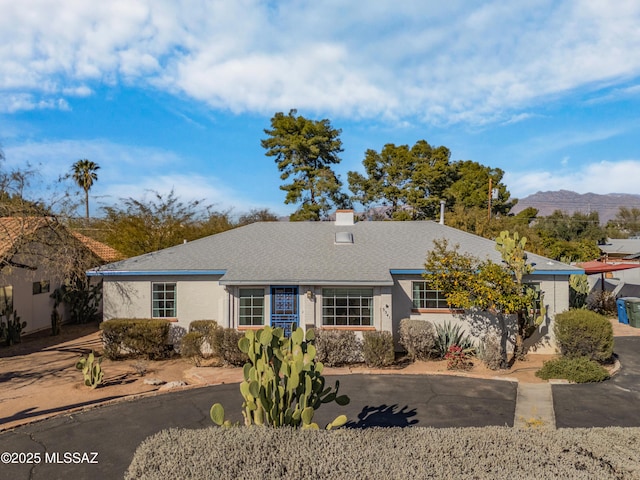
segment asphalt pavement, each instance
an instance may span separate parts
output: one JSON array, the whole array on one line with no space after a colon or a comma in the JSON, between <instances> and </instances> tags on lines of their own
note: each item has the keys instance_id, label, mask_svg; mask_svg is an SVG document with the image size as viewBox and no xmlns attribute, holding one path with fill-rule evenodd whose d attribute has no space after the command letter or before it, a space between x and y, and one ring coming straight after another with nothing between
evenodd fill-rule
<instances>
[{"instance_id":1,"label":"asphalt pavement","mask_svg":"<svg viewBox=\"0 0 640 480\"><path fill-rule=\"evenodd\" d=\"M176 392L100 407L77 413L64 415L17 428L0 434L0 452L14 453L16 462L0 465L0 479L57 479L122 478L139 444L150 435L169 428L200 428L213 426L209 416L209 408L218 401L224 405L231 420L241 420L241 406L242 400L237 383ZM316 413L315 420L320 424L328 423L339 414L347 414L350 428L362 428L374 426L413 426L450 427L513 426L517 383L497 380L485 380L443 376L381 375L352 375L327 378L327 383L333 385L336 380L340 380L340 391L351 398L350 404L344 407L333 404L325 404Z\"/></svg>"},{"instance_id":2,"label":"asphalt pavement","mask_svg":"<svg viewBox=\"0 0 640 480\"><path fill-rule=\"evenodd\" d=\"M237 384L226 384L165 394L93 408L79 413L67 414L0 433L0 451L3 463L0 467L0 479L57 479L122 478L139 444L150 435L169 428L203 428L212 426L208 411L213 403L219 402L224 405L231 420L241 420L240 408L242 400ZM350 375L337 377L327 377L328 385L340 380L340 391L351 397L351 403L344 407L329 403L318 410L315 419L322 424L343 413L350 419L348 427L359 428L378 426L463 427L513 426L519 385L514 382L445 376L397 375ZM622 364L620 372L611 380L598 384L552 386L555 423L558 428L569 427L640 426L640 337L617 337L614 349Z\"/></svg>"},{"instance_id":3,"label":"asphalt pavement","mask_svg":"<svg viewBox=\"0 0 640 480\"><path fill-rule=\"evenodd\" d=\"M580 384L552 385L553 401L557 428L602 427L614 426L631 427L640 427L640 337L615 337L614 352L618 357L621 364L621 369L613 378L605 382L593 384Z\"/></svg>"}]
</instances>

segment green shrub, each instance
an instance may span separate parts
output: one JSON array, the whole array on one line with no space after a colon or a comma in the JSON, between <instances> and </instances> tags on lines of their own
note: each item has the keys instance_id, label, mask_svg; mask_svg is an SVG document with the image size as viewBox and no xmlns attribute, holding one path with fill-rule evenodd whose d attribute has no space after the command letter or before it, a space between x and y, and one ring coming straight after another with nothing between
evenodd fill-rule
<instances>
[{"instance_id":1,"label":"green shrub","mask_svg":"<svg viewBox=\"0 0 640 480\"><path fill-rule=\"evenodd\" d=\"M608 316L615 315L617 311L616 299L614 294L609 291L598 290L587 297L587 308L599 314Z\"/></svg>"},{"instance_id":2,"label":"green shrub","mask_svg":"<svg viewBox=\"0 0 640 480\"><path fill-rule=\"evenodd\" d=\"M363 354L366 365L370 367L382 367L392 365L395 359L395 354L392 334L387 331L367 331L363 333Z\"/></svg>"},{"instance_id":3,"label":"green shrub","mask_svg":"<svg viewBox=\"0 0 640 480\"><path fill-rule=\"evenodd\" d=\"M588 310L581 309L579 310L570 310L556 315L554 326L555 337L562 354L571 358L584 357L601 362L609 360L613 354L613 329L608 319L603 316Z\"/></svg>"},{"instance_id":4,"label":"green shrub","mask_svg":"<svg viewBox=\"0 0 640 480\"><path fill-rule=\"evenodd\" d=\"M476 348L474 342L464 331L459 324L452 324L448 321L441 324L435 324L435 330L436 334L435 339L435 352L438 357L443 358L448 352L450 347L456 345L465 350Z\"/></svg>"},{"instance_id":5,"label":"green shrub","mask_svg":"<svg viewBox=\"0 0 640 480\"><path fill-rule=\"evenodd\" d=\"M201 362L204 357L202 350L202 348L205 338L201 332L197 331L190 331L181 338L180 343L180 354L183 358L191 360L196 366L200 366Z\"/></svg>"},{"instance_id":6,"label":"green shrub","mask_svg":"<svg viewBox=\"0 0 640 480\"><path fill-rule=\"evenodd\" d=\"M170 325L169 321L153 319L114 319L100 323L105 356L112 360L129 357L145 357L150 360L162 359L168 357L171 349L168 344Z\"/></svg>"},{"instance_id":7,"label":"green shrub","mask_svg":"<svg viewBox=\"0 0 640 480\"><path fill-rule=\"evenodd\" d=\"M362 344L358 339L354 331L350 330L315 330L315 346L317 350L317 360L326 365L332 367L350 364L358 363L363 361L362 350Z\"/></svg>"},{"instance_id":8,"label":"green shrub","mask_svg":"<svg viewBox=\"0 0 640 480\"><path fill-rule=\"evenodd\" d=\"M503 359L502 350L500 339L496 334L488 334L483 337L479 344L477 352L477 356L490 370L497 370L501 368Z\"/></svg>"},{"instance_id":9,"label":"green shrub","mask_svg":"<svg viewBox=\"0 0 640 480\"><path fill-rule=\"evenodd\" d=\"M216 332L215 346L212 346L213 350L220 353L219 355L225 364L235 366L243 366L249 359L247 355L241 351L238 345L239 340L244 337L244 334L233 328L223 328L220 332Z\"/></svg>"},{"instance_id":10,"label":"green shrub","mask_svg":"<svg viewBox=\"0 0 640 480\"><path fill-rule=\"evenodd\" d=\"M537 371L535 375L545 380L554 379L565 379L577 383L598 382L603 381L609 378L609 374L606 369L596 362L586 357L572 358L563 357L561 358L544 362L543 367Z\"/></svg>"},{"instance_id":11,"label":"green shrub","mask_svg":"<svg viewBox=\"0 0 640 480\"><path fill-rule=\"evenodd\" d=\"M220 348L222 344L224 335L224 331L223 327L219 326L215 320L195 320L190 323L189 328L189 333L200 333L202 336L202 342L200 346L202 357L214 356L221 357Z\"/></svg>"},{"instance_id":12,"label":"green shrub","mask_svg":"<svg viewBox=\"0 0 640 480\"><path fill-rule=\"evenodd\" d=\"M399 336L399 343L407 352L411 359L425 360L433 356L436 342L435 337L435 330L432 324L428 321L420 320L403 319L400 321Z\"/></svg>"}]
</instances>

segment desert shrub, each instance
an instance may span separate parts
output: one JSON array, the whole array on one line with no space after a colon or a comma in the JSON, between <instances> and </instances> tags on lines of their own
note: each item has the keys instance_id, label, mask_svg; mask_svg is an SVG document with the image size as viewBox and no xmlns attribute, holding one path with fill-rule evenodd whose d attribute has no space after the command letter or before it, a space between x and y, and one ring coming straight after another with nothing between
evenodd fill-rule
<instances>
[{"instance_id":1,"label":"desert shrub","mask_svg":"<svg viewBox=\"0 0 640 480\"><path fill-rule=\"evenodd\" d=\"M586 308L599 314L608 316L615 315L617 311L616 299L614 294L609 291L599 290L588 295Z\"/></svg>"},{"instance_id":2,"label":"desert shrub","mask_svg":"<svg viewBox=\"0 0 640 480\"><path fill-rule=\"evenodd\" d=\"M380 367L392 365L395 359L395 354L392 334L387 331L368 331L363 333L363 354L366 365L370 367Z\"/></svg>"},{"instance_id":3,"label":"desert shrub","mask_svg":"<svg viewBox=\"0 0 640 480\"><path fill-rule=\"evenodd\" d=\"M436 334L435 339L435 355L443 359L451 346L456 345L465 350L471 349L475 347L474 341L462 329L460 325L447 322L442 323L444 324L435 324L435 330Z\"/></svg>"},{"instance_id":4,"label":"desert shrub","mask_svg":"<svg viewBox=\"0 0 640 480\"><path fill-rule=\"evenodd\" d=\"M503 359L502 350L500 339L496 334L488 334L483 337L478 345L477 354L478 359L482 361L490 370L497 370L501 368Z\"/></svg>"},{"instance_id":5,"label":"desert shrub","mask_svg":"<svg viewBox=\"0 0 640 480\"><path fill-rule=\"evenodd\" d=\"M330 367L363 362L362 348L362 344L356 336L355 332L350 330L316 330L315 346L317 350L317 360Z\"/></svg>"},{"instance_id":6,"label":"desert shrub","mask_svg":"<svg viewBox=\"0 0 640 480\"><path fill-rule=\"evenodd\" d=\"M473 364L471 360L472 349L464 349L457 345L452 345L448 350L444 357L447 361L447 369L452 370L468 370L472 368Z\"/></svg>"},{"instance_id":7,"label":"desert shrub","mask_svg":"<svg viewBox=\"0 0 640 480\"><path fill-rule=\"evenodd\" d=\"M169 356L171 349L168 344L170 325L169 321L153 319L114 319L100 323L100 326L105 356L112 360L128 357L144 357L150 360L155 360L165 358Z\"/></svg>"},{"instance_id":8,"label":"desert shrub","mask_svg":"<svg viewBox=\"0 0 640 480\"><path fill-rule=\"evenodd\" d=\"M189 328L189 333L200 333L202 336L202 342L200 346L200 350L202 358L209 356L222 356L219 349L222 343L224 335L224 331L223 327L219 326L215 320L195 320L190 323Z\"/></svg>"},{"instance_id":9,"label":"desert shrub","mask_svg":"<svg viewBox=\"0 0 640 480\"><path fill-rule=\"evenodd\" d=\"M248 356L240 350L238 343L240 339L244 337L244 334L232 328L223 328L221 331L216 333L216 345L212 348L218 352L223 362L228 365L239 366L243 366L248 360Z\"/></svg>"},{"instance_id":10,"label":"desert shrub","mask_svg":"<svg viewBox=\"0 0 640 480\"><path fill-rule=\"evenodd\" d=\"M410 358L414 359L423 360L430 358L433 354L436 342L435 337L435 330L433 326L430 322L421 320L401 319L400 323L399 332L399 343L407 352Z\"/></svg>"},{"instance_id":11,"label":"desert shrub","mask_svg":"<svg viewBox=\"0 0 640 480\"><path fill-rule=\"evenodd\" d=\"M588 310L581 309L579 310L571 310L558 314L555 318L554 331L558 345L563 355L573 358L584 357L601 362L611 359L613 352L613 329L608 319L603 316Z\"/></svg>"},{"instance_id":12,"label":"desert shrub","mask_svg":"<svg viewBox=\"0 0 640 480\"><path fill-rule=\"evenodd\" d=\"M200 365L204 355L202 351L202 348L205 338L202 332L196 331L191 331L183 336L180 343L180 353L182 357L191 360L196 366Z\"/></svg>"},{"instance_id":13,"label":"desert shrub","mask_svg":"<svg viewBox=\"0 0 640 480\"><path fill-rule=\"evenodd\" d=\"M536 372L536 376L545 380L554 379L565 379L577 383L598 382L603 381L609 378L609 373L604 367L596 362L586 357L572 358L563 357L561 358L544 362L543 367Z\"/></svg>"},{"instance_id":14,"label":"desert shrub","mask_svg":"<svg viewBox=\"0 0 640 480\"><path fill-rule=\"evenodd\" d=\"M637 453L640 429L615 427L603 428L522 429L494 426L482 428L436 428L410 427L344 429L333 431L303 431L291 428L221 428L164 430L144 440L136 450L124 478L132 480L174 479L281 479L296 480L313 478L319 480L354 478L359 479L488 479L497 480L562 478L576 480L598 479L605 480L637 478L640 470L640 457Z\"/></svg>"}]
</instances>

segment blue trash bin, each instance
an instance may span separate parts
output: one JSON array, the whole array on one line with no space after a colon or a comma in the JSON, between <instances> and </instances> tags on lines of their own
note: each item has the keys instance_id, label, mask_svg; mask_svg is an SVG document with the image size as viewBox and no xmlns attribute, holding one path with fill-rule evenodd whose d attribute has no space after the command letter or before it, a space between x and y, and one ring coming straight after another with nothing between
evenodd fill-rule
<instances>
[{"instance_id":1,"label":"blue trash bin","mask_svg":"<svg viewBox=\"0 0 640 480\"><path fill-rule=\"evenodd\" d=\"M628 325L629 324L629 320L626 307L626 299L624 298L620 298L616 300L618 316L619 323L627 324Z\"/></svg>"}]
</instances>

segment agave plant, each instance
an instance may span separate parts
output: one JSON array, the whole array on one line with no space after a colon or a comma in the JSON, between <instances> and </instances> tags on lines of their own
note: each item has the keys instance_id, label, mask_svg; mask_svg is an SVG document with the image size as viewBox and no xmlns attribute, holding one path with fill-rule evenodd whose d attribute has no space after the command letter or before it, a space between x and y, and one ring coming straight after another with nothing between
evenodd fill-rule
<instances>
[{"instance_id":1,"label":"agave plant","mask_svg":"<svg viewBox=\"0 0 640 480\"><path fill-rule=\"evenodd\" d=\"M475 351L475 344L469 335L467 335L460 325L445 322L445 323L435 325L436 336L435 339L435 354L443 359L452 346L459 346L463 350L470 352Z\"/></svg>"}]
</instances>

